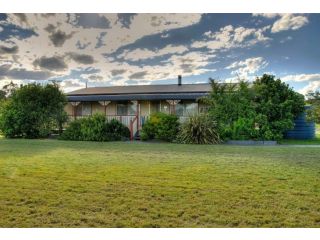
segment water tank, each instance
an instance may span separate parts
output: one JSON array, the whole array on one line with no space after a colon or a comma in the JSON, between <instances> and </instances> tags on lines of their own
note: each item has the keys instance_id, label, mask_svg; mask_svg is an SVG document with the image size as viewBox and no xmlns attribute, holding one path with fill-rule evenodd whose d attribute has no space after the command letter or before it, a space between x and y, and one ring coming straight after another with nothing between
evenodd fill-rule
<instances>
[{"instance_id":1,"label":"water tank","mask_svg":"<svg viewBox=\"0 0 320 240\"><path fill-rule=\"evenodd\" d=\"M308 122L306 118L306 110L310 109L310 106L306 106L305 109L305 111L297 117L294 121L294 129L287 131L284 135L285 138L288 139L311 139L315 138L315 123L313 122Z\"/></svg>"}]
</instances>

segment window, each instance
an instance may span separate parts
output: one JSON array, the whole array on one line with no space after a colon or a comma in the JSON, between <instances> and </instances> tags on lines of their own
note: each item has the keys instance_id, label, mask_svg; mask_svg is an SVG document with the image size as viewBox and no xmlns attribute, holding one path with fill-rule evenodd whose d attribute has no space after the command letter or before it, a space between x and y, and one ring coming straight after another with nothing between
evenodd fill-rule
<instances>
[{"instance_id":1,"label":"window","mask_svg":"<svg viewBox=\"0 0 320 240\"><path fill-rule=\"evenodd\" d=\"M188 116L193 115L198 113L198 103L180 103L175 106L175 112L177 116Z\"/></svg>"},{"instance_id":2,"label":"window","mask_svg":"<svg viewBox=\"0 0 320 240\"><path fill-rule=\"evenodd\" d=\"M151 101L150 103L150 107L151 113L153 113L160 112L160 108L161 104L160 106L160 101Z\"/></svg>"},{"instance_id":3,"label":"window","mask_svg":"<svg viewBox=\"0 0 320 240\"><path fill-rule=\"evenodd\" d=\"M180 105L180 103L176 105L175 108L175 114L178 116L183 116L184 114L184 105L182 102Z\"/></svg>"},{"instance_id":4,"label":"window","mask_svg":"<svg viewBox=\"0 0 320 240\"><path fill-rule=\"evenodd\" d=\"M91 103L89 102L84 102L82 105L82 116L91 115Z\"/></svg>"},{"instance_id":5,"label":"window","mask_svg":"<svg viewBox=\"0 0 320 240\"><path fill-rule=\"evenodd\" d=\"M136 115L137 113L137 104L135 104L131 102L129 102L128 105L128 115Z\"/></svg>"},{"instance_id":6,"label":"window","mask_svg":"<svg viewBox=\"0 0 320 240\"><path fill-rule=\"evenodd\" d=\"M198 103L186 103L185 106L185 112L184 114L185 116L194 115L198 113Z\"/></svg>"},{"instance_id":7,"label":"window","mask_svg":"<svg viewBox=\"0 0 320 240\"><path fill-rule=\"evenodd\" d=\"M117 104L117 115L127 115L127 104L119 103L121 104Z\"/></svg>"},{"instance_id":8,"label":"window","mask_svg":"<svg viewBox=\"0 0 320 240\"><path fill-rule=\"evenodd\" d=\"M123 116L126 115L136 115L137 111L137 105L136 103L132 103L131 101L127 102L121 102L117 104L117 115Z\"/></svg>"}]
</instances>

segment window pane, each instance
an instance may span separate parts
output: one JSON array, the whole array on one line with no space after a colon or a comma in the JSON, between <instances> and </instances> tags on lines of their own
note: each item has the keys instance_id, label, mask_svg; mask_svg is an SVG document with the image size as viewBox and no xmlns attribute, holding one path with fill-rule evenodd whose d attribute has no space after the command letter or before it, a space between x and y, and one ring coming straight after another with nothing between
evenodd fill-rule
<instances>
[{"instance_id":1,"label":"window pane","mask_svg":"<svg viewBox=\"0 0 320 240\"><path fill-rule=\"evenodd\" d=\"M127 115L127 109L128 111L127 107L127 104L117 104L117 115Z\"/></svg>"},{"instance_id":2,"label":"window pane","mask_svg":"<svg viewBox=\"0 0 320 240\"><path fill-rule=\"evenodd\" d=\"M75 113L77 116L81 116L82 114L82 107L83 103L80 103L79 105L75 107Z\"/></svg>"},{"instance_id":3,"label":"window pane","mask_svg":"<svg viewBox=\"0 0 320 240\"><path fill-rule=\"evenodd\" d=\"M182 103L181 105L180 103L176 105L175 108L175 114L178 116L183 116L184 114L184 104Z\"/></svg>"},{"instance_id":4,"label":"window pane","mask_svg":"<svg viewBox=\"0 0 320 240\"><path fill-rule=\"evenodd\" d=\"M151 103L150 101L151 109L151 113L160 112L160 101L152 101Z\"/></svg>"},{"instance_id":5,"label":"window pane","mask_svg":"<svg viewBox=\"0 0 320 240\"><path fill-rule=\"evenodd\" d=\"M128 104L128 115L136 115L137 111L137 104L132 104L134 103L130 102Z\"/></svg>"},{"instance_id":6,"label":"window pane","mask_svg":"<svg viewBox=\"0 0 320 240\"><path fill-rule=\"evenodd\" d=\"M83 102L82 109L82 114L83 116L90 115L91 115L91 103L87 102L85 102L84 104Z\"/></svg>"},{"instance_id":7,"label":"window pane","mask_svg":"<svg viewBox=\"0 0 320 240\"><path fill-rule=\"evenodd\" d=\"M198 103L189 103L185 104L185 112L184 114L185 116L194 115L198 113Z\"/></svg>"}]
</instances>

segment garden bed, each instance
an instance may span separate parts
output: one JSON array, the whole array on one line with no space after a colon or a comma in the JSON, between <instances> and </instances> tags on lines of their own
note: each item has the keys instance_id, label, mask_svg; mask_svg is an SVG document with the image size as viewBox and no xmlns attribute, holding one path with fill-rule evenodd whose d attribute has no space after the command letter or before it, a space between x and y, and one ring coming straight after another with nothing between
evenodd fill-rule
<instances>
[{"instance_id":1,"label":"garden bed","mask_svg":"<svg viewBox=\"0 0 320 240\"><path fill-rule=\"evenodd\" d=\"M231 145L265 145L272 146L277 145L277 141L264 141L248 140L230 140L226 142L226 144Z\"/></svg>"}]
</instances>

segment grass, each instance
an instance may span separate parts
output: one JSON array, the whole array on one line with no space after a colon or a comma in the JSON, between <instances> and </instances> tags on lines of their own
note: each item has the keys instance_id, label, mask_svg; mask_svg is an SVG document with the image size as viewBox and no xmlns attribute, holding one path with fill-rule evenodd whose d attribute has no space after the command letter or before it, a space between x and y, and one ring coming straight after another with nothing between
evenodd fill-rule
<instances>
[{"instance_id":1,"label":"grass","mask_svg":"<svg viewBox=\"0 0 320 240\"><path fill-rule=\"evenodd\" d=\"M297 147L287 146L263 147L178 145L174 144L69 142L53 140L9 140L1 139L0 144L0 227L320 227L320 147Z\"/></svg>"}]
</instances>

